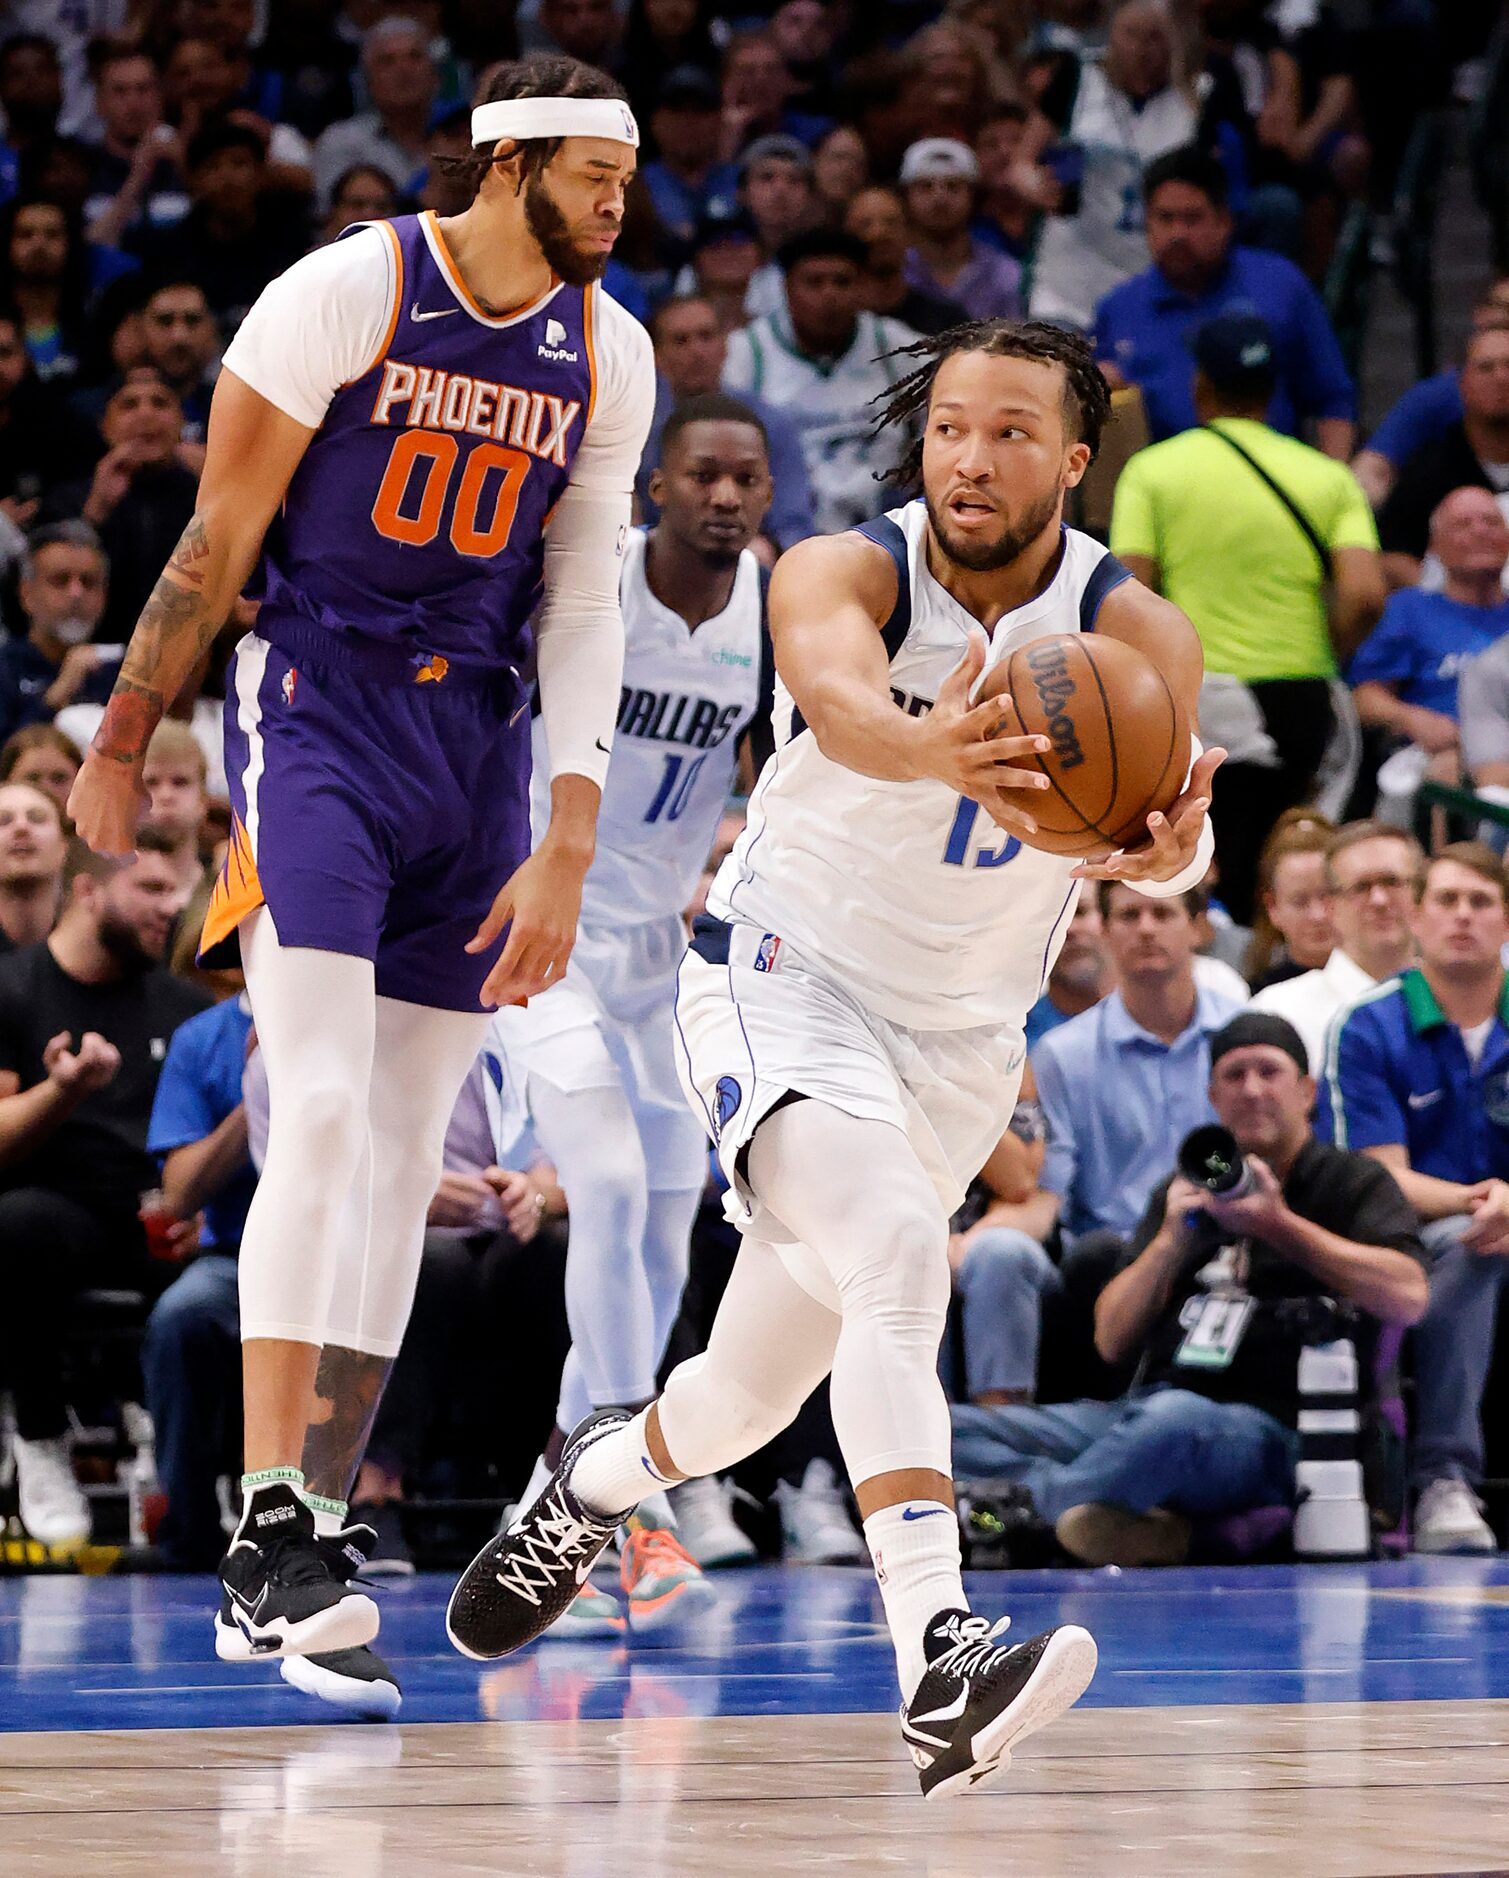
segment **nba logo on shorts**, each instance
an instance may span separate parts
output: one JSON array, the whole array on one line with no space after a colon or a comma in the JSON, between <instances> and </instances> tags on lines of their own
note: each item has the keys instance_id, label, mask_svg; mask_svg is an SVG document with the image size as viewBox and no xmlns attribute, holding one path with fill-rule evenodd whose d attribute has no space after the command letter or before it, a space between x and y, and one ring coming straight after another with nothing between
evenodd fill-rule
<instances>
[{"instance_id":1,"label":"nba logo on shorts","mask_svg":"<svg viewBox=\"0 0 1509 1878\"><path fill-rule=\"evenodd\" d=\"M294 700L297 678L296 669L291 667L284 675L281 686L282 693L286 705L291 706Z\"/></svg>"},{"instance_id":2,"label":"nba logo on shorts","mask_svg":"<svg viewBox=\"0 0 1509 1878\"><path fill-rule=\"evenodd\" d=\"M715 1094L714 1131L719 1135L736 1113L742 1101L742 1090L737 1080L730 1076L723 1076L717 1082Z\"/></svg>"},{"instance_id":3,"label":"nba logo on shorts","mask_svg":"<svg viewBox=\"0 0 1509 1878\"><path fill-rule=\"evenodd\" d=\"M776 958L781 944L781 939L777 935L766 933L761 939L752 968L758 972L769 972L774 970Z\"/></svg>"}]
</instances>

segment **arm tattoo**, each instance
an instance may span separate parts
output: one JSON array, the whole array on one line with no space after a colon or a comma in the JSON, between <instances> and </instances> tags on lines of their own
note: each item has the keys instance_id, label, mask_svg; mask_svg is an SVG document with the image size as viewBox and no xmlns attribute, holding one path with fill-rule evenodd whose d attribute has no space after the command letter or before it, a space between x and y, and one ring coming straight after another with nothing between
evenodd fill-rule
<instances>
[{"instance_id":1,"label":"arm tattoo","mask_svg":"<svg viewBox=\"0 0 1509 1878\"><path fill-rule=\"evenodd\" d=\"M360 1468L393 1360L328 1344L321 1353L316 1380L314 1408L304 1441L302 1464L308 1490L331 1499L346 1500Z\"/></svg>"},{"instance_id":2,"label":"arm tattoo","mask_svg":"<svg viewBox=\"0 0 1509 1878\"><path fill-rule=\"evenodd\" d=\"M217 610L209 611L203 588L208 570L197 566L212 553L203 521L197 515L191 519L141 613L102 723L91 747L101 758L124 764L139 763L165 708L216 636L221 622Z\"/></svg>"}]
</instances>

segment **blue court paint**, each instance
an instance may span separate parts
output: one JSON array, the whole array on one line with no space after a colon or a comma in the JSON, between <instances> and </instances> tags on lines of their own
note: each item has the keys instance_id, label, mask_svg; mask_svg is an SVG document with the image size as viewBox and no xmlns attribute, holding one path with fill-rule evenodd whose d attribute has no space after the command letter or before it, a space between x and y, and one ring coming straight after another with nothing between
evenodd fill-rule
<instances>
[{"instance_id":1,"label":"blue court paint","mask_svg":"<svg viewBox=\"0 0 1509 1878\"><path fill-rule=\"evenodd\" d=\"M1116 1706L1509 1698L1509 1558L1420 1560L1371 1565L972 1575L967 1582L975 1609L993 1617L1009 1610L1017 1637L1065 1620L1087 1625L1100 1643L1101 1666L1086 1703ZM405 1685L404 1722L891 1711L897 1702L892 1654L869 1570L767 1568L713 1575L721 1603L707 1618L653 1644L545 1641L490 1668L465 1661L446 1644L442 1618L452 1579L433 1575L375 1592L384 1613L380 1647ZM213 1656L209 1578L33 1578L0 1579L0 1730L247 1726L336 1720L330 1709L282 1684L275 1665L225 1666Z\"/></svg>"}]
</instances>

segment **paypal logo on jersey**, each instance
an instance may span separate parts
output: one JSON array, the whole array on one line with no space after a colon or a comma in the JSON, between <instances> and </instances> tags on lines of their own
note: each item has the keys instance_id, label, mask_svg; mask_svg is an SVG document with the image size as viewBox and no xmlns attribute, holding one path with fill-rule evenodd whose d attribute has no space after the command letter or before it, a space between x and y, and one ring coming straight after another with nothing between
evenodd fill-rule
<instances>
[{"instance_id":1,"label":"paypal logo on jersey","mask_svg":"<svg viewBox=\"0 0 1509 1878\"><path fill-rule=\"evenodd\" d=\"M715 1135L720 1137L723 1130L737 1112L742 1100L742 1090L738 1081L730 1076L723 1076L718 1081L715 1092L714 1123Z\"/></svg>"},{"instance_id":2,"label":"paypal logo on jersey","mask_svg":"<svg viewBox=\"0 0 1509 1878\"><path fill-rule=\"evenodd\" d=\"M578 352L564 350L567 333L565 326L553 317L546 322L544 343L537 347L537 356L556 362L576 364L578 360Z\"/></svg>"}]
</instances>

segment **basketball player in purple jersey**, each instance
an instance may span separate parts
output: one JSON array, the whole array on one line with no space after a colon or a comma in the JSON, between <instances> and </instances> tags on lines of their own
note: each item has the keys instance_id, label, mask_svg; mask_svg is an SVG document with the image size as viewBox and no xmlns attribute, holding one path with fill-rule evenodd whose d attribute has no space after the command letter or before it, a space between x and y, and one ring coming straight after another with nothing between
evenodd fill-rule
<instances>
[{"instance_id":1,"label":"basketball player in purple jersey","mask_svg":"<svg viewBox=\"0 0 1509 1878\"><path fill-rule=\"evenodd\" d=\"M256 567L257 623L238 648L227 689L226 742L235 816L230 852L204 928L205 958L238 937L270 1088L270 1138L240 1260L246 1442L243 1515L222 1566L216 1650L224 1660L312 1657L335 1673L372 1674L378 1607L348 1584L369 1532L343 1528L348 1488L409 1312L447 1122L494 1005L523 1001L561 978L571 950L618 706L623 644L617 577L655 384L648 335L597 286L619 228L638 137L627 103L603 73L557 56L503 66L472 117L479 191L466 213L365 225L307 256L266 289L232 343L214 397L198 509L146 606L69 806L80 833L98 850L129 851L144 796L140 774L150 734ZM534 661L551 760L549 831L530 856L530 673Z\"/></svg>"}]
</instances>

